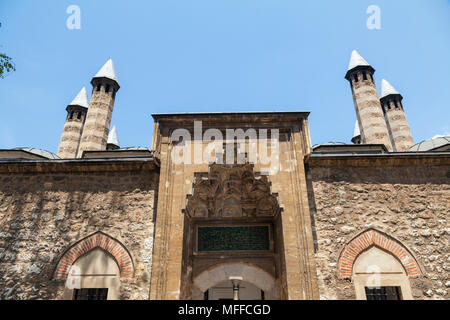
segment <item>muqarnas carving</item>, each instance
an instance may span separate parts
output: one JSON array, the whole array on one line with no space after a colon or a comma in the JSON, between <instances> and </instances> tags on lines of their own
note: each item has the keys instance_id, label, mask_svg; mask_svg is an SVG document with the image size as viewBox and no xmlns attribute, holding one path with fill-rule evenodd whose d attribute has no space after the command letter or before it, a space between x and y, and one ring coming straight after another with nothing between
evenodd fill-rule
<instances>
[{"instance_id":1,"label":"muqarnas carving","mask_svg":"<svg viewBox=\"0 0 450 320\"><path fill-rule=\"evenodd\" d=\"M249 164L228 166L230 165L211 164L208 173L201 173L195 174L195 180L193 186L193 195L189 195L185 212L190 217L212 218L227 217L272 217L277 215L280 211L277 194L271 194L271 185L266 175L256 174L253 171L253 165Z\"/></svg>"}]
</instances>

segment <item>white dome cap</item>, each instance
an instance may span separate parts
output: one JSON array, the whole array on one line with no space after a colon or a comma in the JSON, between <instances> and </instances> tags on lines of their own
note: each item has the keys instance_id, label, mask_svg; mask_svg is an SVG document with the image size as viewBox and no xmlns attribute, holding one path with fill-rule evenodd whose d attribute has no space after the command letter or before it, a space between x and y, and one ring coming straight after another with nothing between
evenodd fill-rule
<instances>
[{"instance_id":1,"label":"white dome cap","mask_svg":"<svg viewBox=\"0 0 450 320\"><path fill-rule=\"evenodd\" d=\"M360 130L358 120L356 120L354 128L353 137L353 138L357 137L361 135L360 132Z\"/></svg>"},{"instance_id":2,"label":"white dome cap","mask_svg":"<svg viewBox=\"0 0 450 320\"><path fill-rule=\"evenodd\" d=\"M400 94L387 80L383 79L382 78L381 89L381 97L379 98L383 98L390 95L395 94Z\"/></svg>"},{"instance_id":3,"label":"white dome cap","mask_svg":"<svg viewBox=\"0 0 450 320\"><path fill-rule=\"evenodd\" d=\"M107 78L116 81L118 84L118 81L116 73L112 59L109 59L98 72L94 77L95 78Z\"/></svg>"},{"instance_id":4,"label":"white dome cap","mask_svg":"<svg viewBox=\"0 0 450 320\"><path fill-rule=\"evenodd\" d=\"M351 58L349 63L348 70L349 71L357 67L362 66L370 66L370 64L355 50L354 50L351 55Z\"/></svg>"},{"instance_id":5,"label":"white dome cap","mask_svg":"<svg viewBox=\"0 0 450 320\"><path fill-rule=\"evenodd\" d=\"M83 107L88 108L89 103L88 102L87 92L85 87L84 86L75 98L69 105L72 106L79 106Z\"/></svg>"},{"instance_id":6,"label":"white dome cap","mask_svg":"<svg viewBox=\"0 0 450 320\"><path fill-rule=\"evenodd\" d=\"M119 147L121 147L120 146L117 133L116 126L113 126L112 130L109 133L107 141L107 144L111 144L116 146Z\"/></svg>"}]
</instances>

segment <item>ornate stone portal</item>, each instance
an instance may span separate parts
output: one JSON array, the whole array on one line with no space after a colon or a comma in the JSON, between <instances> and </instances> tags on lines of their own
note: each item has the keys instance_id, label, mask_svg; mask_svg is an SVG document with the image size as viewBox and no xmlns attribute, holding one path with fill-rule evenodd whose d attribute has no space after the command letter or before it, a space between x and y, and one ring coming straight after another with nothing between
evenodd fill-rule
<instances>
[{"instance_id":1,"label":"ornate stone portal","mask_svg":"<svg viewBox=\"0 0 450 320\"><path fill-rule=\"evenodd\" d=\"M275 284L272 297L283 299L318 299L318 294L314 256L314 249L303 159L311 150L307 118L308 112L271 112L267 113L249 113L199 114L153 115L155 122L152 148L160 164L160 179L158 193L153 261L152 265L150 299L190 299L200 297L195 291L194 282L197 277L222 265L237 265L254 266L272 277ZM262 130L279 130L276 162L269 165L260 159L249 164L226 166L204 163L200 164L193 161L196 148L207 148L210 141L195 138L195 121L202 121L202 135L210 129L226 133L227 129L241 130L254 129L258 132ZM203 246L198 250L198 228L219 227L217 235L224 234L236 241L235 232L243 231L237 236L244 238L244 232L258 240L258 246L250 247L248 239L245 245L230 248L239 250L224 251L222 246ZM179 129L191 133L191 159L180 163L173 158L178 139L172 140L172 133ZM268 153L272 154L272 145L264 135L256 137L258 146L267 145ZM258 234L257 230L268 230L269 250L266 250L265 231ZM270 172L269 178L256 172ZM227 139L224 143L240 142ZM251 272L242 279L251 277ZM250 283L260 288L254 281Z\"/></svg>"},{"instance_id":2,"label":"ornate stone portal","mask_svg":"<svg viewBox=\"0 0 450 320\"><path fill-rule=\"evenodd\" d=\"M184 256L183 261L187 261L183 274L187 275L184 290L185 298L197 299L208 295L203 287L198 287L199 279L207 277L209 273L221 266L232 264L242 267L230 268L234 273L229 273L229 277L244 277L246 281L260 287L258 280L243 274L244 266L250 266L259 270L271 278L275 285L267 295L272 298L280 297L281 265L280 254L283 246L280 230L280 215L282 211L278 203L278 194L271 194L271 184L267 176L255 172L252 164L236 165L211 164L207 173L196 173L193 185L193 195L188 195L186 209L182 211L185 215L185 227ZM217 277L217 282L224 281L221 277Z\"/></svg>"}]
</instances>

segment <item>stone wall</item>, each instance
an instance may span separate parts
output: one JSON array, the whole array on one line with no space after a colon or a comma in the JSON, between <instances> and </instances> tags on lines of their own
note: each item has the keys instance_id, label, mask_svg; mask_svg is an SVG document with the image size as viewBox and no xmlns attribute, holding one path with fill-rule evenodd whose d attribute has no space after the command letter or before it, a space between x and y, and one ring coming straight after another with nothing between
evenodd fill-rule
<instances>
[{"instance_id":1,"label":"stone wall","mask_svg":"<svg viewBox=\"0 0 450 320\"><path fill-rule=\"evenodd\" d=\"M53 279L56 266L64 252L77 242L99 231L117 240L128 250L133 261L135 276L121 281L120 299L148 299L152 260L155 207L158 174L152 170L95 171L84 168L82 172L63 172L55 173L21 172L10 173L0 172L0 299L62 299L65 281Z\"/></svg>"},{"instance_id":2,"label":"stone wall","mask_svg":"<svg viewBox=\"0 0 450 320\"><path fill-rule=\"evenodd\" d=\"M394 166L373 162L373 165L357 166L327 164L322 167L318 161L309 168L308 177L309 200L315 228L315 253L320 295L321 299L355 299L355 289L351 280L339 278L337 269L339 256L345 246L357 235L371 228L375 229L397 240L410 251L421 267L422 275L410 278L413 299L450 299L450 257L449 242L450 228L448 218L450 211L450 165L432 166Z\"/></svg>"}]
</instances>

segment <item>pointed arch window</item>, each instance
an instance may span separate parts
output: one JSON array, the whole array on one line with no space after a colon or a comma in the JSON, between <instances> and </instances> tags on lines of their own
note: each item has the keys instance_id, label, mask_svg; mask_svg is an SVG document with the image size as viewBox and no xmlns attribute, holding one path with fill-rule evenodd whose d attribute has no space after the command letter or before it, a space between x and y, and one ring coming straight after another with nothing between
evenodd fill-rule
<instances>
[{"instance_id":1,"label":"pointed arch window","mask_svg":"<svg viewBox=\"0 0 450 320\"><path fill-rule=\"evenodd\" d=\"M340 255L338 262L338 270L340 278L351 278L355 286L356 294L356 298L361 300L373 298L374 295L381 299L384 297L393 299L394 291L398 292L397 299L412 299L411 286L410 288L409 277L417 276L421 274L420 268L417 262L410 252L399 242L385 234L373 229L369 229L353 239L345 246ZM389 287L399 287L399 289L394 289Z\"/></svg>"},{"instance_id":2,"label":"pointed arch window","mask_svg":"<svg viewBox=\"0 0 450 320\"><path fill-rule=\"evenodd\" d=\"M105 234L99 232L85 238L72 246L66 251L60 259L54 273L54 280L66 280L64 295L64 299L104 299L105 295L108 300L118 299L121 278L132 278L134 275L134 266L130 255L126 249L121 243Z\"/></svg>"}]
</instances>

